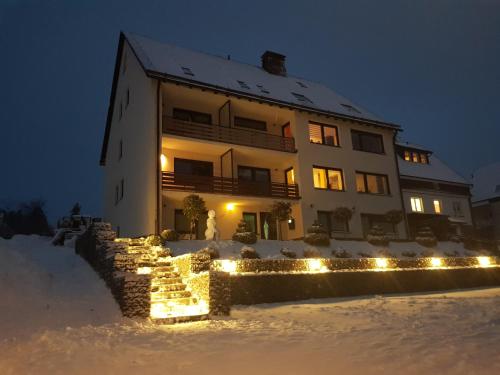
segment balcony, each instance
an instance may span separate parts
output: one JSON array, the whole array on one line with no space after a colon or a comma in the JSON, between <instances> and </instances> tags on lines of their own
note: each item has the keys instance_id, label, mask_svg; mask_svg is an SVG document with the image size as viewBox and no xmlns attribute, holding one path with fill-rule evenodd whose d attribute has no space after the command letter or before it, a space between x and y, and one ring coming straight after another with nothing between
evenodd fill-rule
<instances>
[{"instance_id":1,"label":"balcony","mask_svg":"<svg viewBox=\"0 0 500 375\"><path fill-rule=\"evenodd\" d=\"M222 126L214 124L205 124L189 122L175 119L164 115L163 120L163 133L185 137L201 139L206 140L267 149L293 153L296 152L294 138L290 137L284 137L267 133L248 130Z\"/></svg>"},{"instance_id":2,"label":"balcony","mask_svg":"<svg viewBox=\"0 0 500 375\"><path fill-rule=\"evenodd\" d=\"M212 176L205 176L181 174L172 172L162 172L162 189L174 191L183 191L231 195L266 197L284 199L300 199L298 185L272 182L267 183L246 181L231 178Z\"/></svg>"}]
</instances>

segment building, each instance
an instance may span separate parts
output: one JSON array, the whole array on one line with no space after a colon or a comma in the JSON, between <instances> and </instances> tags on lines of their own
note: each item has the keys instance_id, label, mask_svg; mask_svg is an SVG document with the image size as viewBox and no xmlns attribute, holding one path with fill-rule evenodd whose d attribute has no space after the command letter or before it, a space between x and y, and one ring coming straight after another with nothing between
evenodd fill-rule
<instances>
[{"instance_id":1,"label":"building","mask_svg":"<svg viewBox=\"0 0 500 375\"><path fill-rule=\"evenodd\" d=\"M262 54L262 66L254 66L211 55L185 49L128 33L120 33L107 121L100 162L104 169L104 219L114 224L122 236L136 236L159 232L167 227L184 234L190 229L182 211L182 199L189 194L196 193L204 199L208 209L215 209L221 239L231 238L239 220L244 219L262 239L265 235L264 226L269 227L269 238L276 238L276 226L269 216L270 205L277 200L292 202L292 219L281 224L285 240L300 238L315 220L322 222L335 237L362 238L374 224L385 223L384 216L388 210L403 210L394 142L399 126L382 120L321 84L290 76L286 71L285 56L269 51ZM347 222L332 214L337 207L345 207L352 211L352 218ZM407 236L404 222L390 228L393 235L402 238ZM198 222L197 237L203 238L205 223L203 219Z\"/></svg>"},{"instance_id":2,"label":"building","mask_svg":"<svg viewBox=\"0 0 500 375\"><path fill-rule=\"evenodd\" d=\"M400 176L400 183L409 230L410 237L414 238L419 227L430 226L438 237L447 237L446 233L462 236L465 230L473 226L471 210L470 190L471 186L469 182L445 164L427 148L407 143L398 142L396 146Z\"/></svg>"},{"instance_id":3,"label":"building","mask_svg":"<svg viewBox=\"0 0 500 375\"><path fill-rule=\"evenodd\" d=\"M488 239L493 239L500 240L500 162L481 167L473 173L472 208L473 215L475 222L477 228L484 237Z\"/></svg>"}]
</instances>

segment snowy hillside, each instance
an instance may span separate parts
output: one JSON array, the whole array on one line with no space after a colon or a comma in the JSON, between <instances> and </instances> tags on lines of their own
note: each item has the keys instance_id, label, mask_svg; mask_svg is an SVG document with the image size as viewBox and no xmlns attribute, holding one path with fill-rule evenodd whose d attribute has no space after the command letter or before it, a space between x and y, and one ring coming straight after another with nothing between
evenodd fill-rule
<instances>
[{"instance_id":1,"label":"snowy hillside","mask_svg":"<svg viewBox=\"0 0 500 375\"><path fill-rule=\"evenodd\" d=\"M49 245L47 240L36 237L19 236L10 241L0 240L0 368L0 374L152 374L333 374L500 374L500 288L439 294L318 300L246 307L236 306L229 318L164 327L122 318L109 292L86 263L69 248L56 248Z\"/></svg>"}]
</instances>

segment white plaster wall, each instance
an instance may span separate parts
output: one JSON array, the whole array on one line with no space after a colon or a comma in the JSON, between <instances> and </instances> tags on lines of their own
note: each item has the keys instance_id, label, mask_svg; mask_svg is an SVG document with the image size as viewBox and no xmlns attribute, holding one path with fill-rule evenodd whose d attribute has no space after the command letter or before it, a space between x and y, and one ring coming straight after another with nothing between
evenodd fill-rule
<instances>
[{"instance_id":1,"label":"white plaster wall","mask_svg":"<svg viewBox=\"0 0 500 375\"><path fill-rule=\"evenodd\" d=\"M121 236L136 236L154 233L155 227L157 198L156 193L156 165L158 158L156 146L157 82L146 76L127 43L125 42L123 52L127 57L127 68L124 74L120 66L120 73L117 85L113 117L109 139L104 176L105 184L104 195L104 220L111 222L114 228L119 228ZM119 186L121 179L124 179L124 198L115 205L115 186ZM125 109L127 87L130 89L130 105ZM119 143L121 139L123 143L123 157L119 159ZM120 102L123 102L123 117L119 119Z\"/></svg>"}]
</instances>

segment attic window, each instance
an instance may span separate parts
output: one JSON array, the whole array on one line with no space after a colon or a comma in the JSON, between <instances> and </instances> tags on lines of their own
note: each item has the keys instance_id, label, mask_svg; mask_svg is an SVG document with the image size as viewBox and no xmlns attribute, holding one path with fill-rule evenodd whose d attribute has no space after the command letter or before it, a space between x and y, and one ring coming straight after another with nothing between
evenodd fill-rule
<instances>
[{"instance_id":1,"label":"attic window","mask_svg":"<svg viewBox=\"0 0 500 375\"><path fill-rule=\"evenodd\" d=\"M299 81L296 81L296 82L300 87L304 88L308 88L308 86L303 83Z\"/></svg>"},{"instance_id":2,"label":"attic window","mask_svg":"<svg viewBox=\"0 0 500 375\"><path fill-rule=\"evenodd\" d=\"M305 96L304 95L292 92L292 95L300 102L304 103L313 104L313 102Z\"/></svg>"},{"instance_id":3,"label":"attic window","mask_svg":"<svg viewBox=\"0 0 500 375\"><path fill-rule=\"evenodd\" d=\"M239 81L239 80L237 81L241 88L247 89L251 89L250 88L244 81Z\"/></svg>"},{"instance_id":4,"label":"attic window","mask_svg":"<svg viewBox=\"0 0 500 375\"><path fill-rule=\"evenodd\" d=\"M190 76L194 76L194 74L191 70L190 68L185 67L181 67L183 71L183 73Z\"/></svg>"},{"instance_id":5,"label":"attic window","mask_svg":"<svg viewBox=\"0 0 500 375\"><path fill-rule=\"evenodd\" d=\"M362 113L358 110L358 109L351 105L345 104L343 104L341 103L342 106L350 112L354 112L360 114Z\"/></svg>"},{"instance_id":6,"label":"attic window","mask_svg":"<svg viewBox=\"0 0 500 375\"><path fill-rule=\"evenodd\" d=\"M270 91L266 89L263 85L258 84L256 85L262 93L269 94L270 92Z\"/></svg>"}]
</instances>

